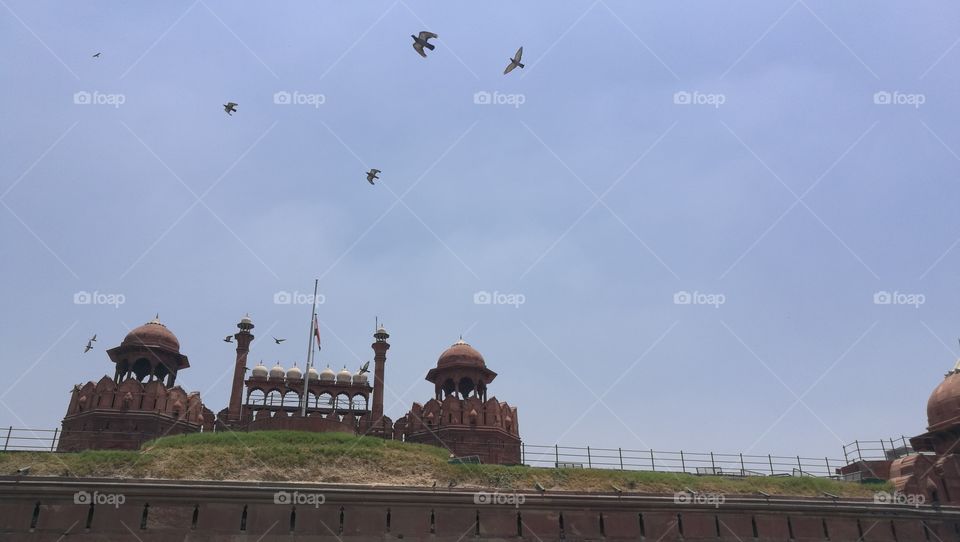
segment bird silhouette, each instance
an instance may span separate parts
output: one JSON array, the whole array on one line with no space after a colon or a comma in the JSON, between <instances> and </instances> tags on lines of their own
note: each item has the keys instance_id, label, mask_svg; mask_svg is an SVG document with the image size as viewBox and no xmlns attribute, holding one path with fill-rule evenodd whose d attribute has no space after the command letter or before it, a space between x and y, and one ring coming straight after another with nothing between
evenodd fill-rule
<instances>
[{"instance_id":1,"label":"bird silhouette","mask_svg":"<svg viewBox=\"0 0 960 542\"><path fill-rule=\"evenodd\" d=\"M231 335L227 335L223 340L224 342L231 343L233 342L233 336Z\"/></svg>"},{"instance_id":2,"label":"bird silhouette","mask_svg":"<svg viewBox=\"0 0 960 542\"><path fill-rule=\"evenodd\" d=\"M535 485L535 489L543 494L546 490L547 489L538 482L536 482Z\"/></svg>"},{"instance_id":3,"label":"bird silhouette","mask_svg":"<svg viewBox=\"0 0 960 542\"><path fill-rule=\"evenodd\" d=\"M223 105L225 111L228 115L232 116L232 112L236 112L236 107L238 104L234 102L227 102L229 103Z\"/></svg>"},{"instance_id":4,"label":"bird silhouette","mask_svg":"<svg viewBox=\"0 0 960 542\"><path fill-rule=\"evenodd\" d=\"M367 174L367 179L370 184L373 185L375 184L374 181L379 179L378 175L381 171L377 169L371 169Z\"/></svg>"},{"instance_id":5,"label":"bird silhouette","mask_svg":"<svg viewBox=\"0 0 960 542\"><path fill-rule=\"evenodd\" d=\"M93 349L92 342L93 341L88 340L88 342L85 347L83 353L85 353Z\"/></svg>"},{"instance_id":6,"label":"bird silhouette","mask_svg":"<svg viewBox=\"0 0 960 542\"><path fill-rule=\"evenodd\" d=\"M425 58L428 57L424 51L424 47L432 51L436 47L429 43L428 40L438 38L437 34L427 31L421 31L417 36L411 35L414 41L413 47L417 52L421 56Z\"/></svg>"},{"instance_id":7,"label":"bird silhouette","mask_svg":"<svg viewBox=\"0 0 960 542\"><path fill-rule=\"evenodd\" d=\"M280 344L286 340L285 338L280 338L272 337L276 344Z\"/></svg>"},{"instance_id":8,"label":"bird silhouette","mask_svg":"<svg viewBox=\"0 0 960 542\"><path fill-rule=\"evenodd\" d=\"M368 361L361 366L359 370L359 374L364 374L369 372L369 368L370 362Z\"/></svg>"},{"instance_id":9,"label":"bird silhouette","mask_svg":"<svg viewBox=\"0 0 960 542\"><path fill-rule=\"evenodd\" d=\"M92 58L99 58L101 56L101 52L98 52L93 55L92 54Z\"/></svg>"},{"instance_id":10,"label":"bird silhouette","mask_svg":"<svg viewBox=\"0 0 960 542\"><path fill-rule=\"evenodd\" d=\"M517 51L513 58L511 58L510 63L504 70L504 74L508 74L517 67L522 68L526 67L521 62L523 51L522 45Z\"/></svg>"},{"instance_id":11,"label":"bird silhouette","mask_svg":"<svg viewBox=\"0 0 960 542\"><path fill-rule=\"evenodd\" d=\"M17 469L16 473L18 476L29 475L31 467L31 466L21 468Z\"/></svg>"},{"instance_id":12,"label":"bird silhouette","mask_svg":"<svg viewBox=\"0 0 960 542\"><path fill-rule=\"evenodd\" d=\"M97 334L95 334L91 337L90 341L95 342L97 341Z\"/></svg>"}]
</instances>

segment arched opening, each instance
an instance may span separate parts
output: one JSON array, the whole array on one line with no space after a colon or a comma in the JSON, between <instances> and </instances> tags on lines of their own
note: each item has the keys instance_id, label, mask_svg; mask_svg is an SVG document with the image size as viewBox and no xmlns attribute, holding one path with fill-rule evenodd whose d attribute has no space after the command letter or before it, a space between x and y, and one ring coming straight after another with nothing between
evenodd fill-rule
<instances>
[{"instance_id":1,"label":"arched opening","mask_svg":"<svg viewBox=\"0 0 960 542\"><path fill-rule=\"evenodd\" d=\"M462 398L468 398L475 388L475 385L472 379L468 377L464 377L460 379L458 385L458 389L459 393Z\"/></svg>"},{"instance_id":2,"label":"arched opening","mask_svg":"<svg viewBox=\"0 0 960 542\"><path fill-rule=\"evenodd\" d=\"M299 406L300 402L300 394L292 390L285 393L282 399L282 405L285 407L290 407L290 408Z\"/></svg>"},{"instance_id":3,"label":"arched opening","mask_svg":"<svg viewBox=\"0 0 960 542\"><path fill-rule=\"evenodd\" d=\"M138 358L134 363L131 369L135 377L138 381L142 382L149 376L151 369L151 365L149 361L145 358Z\"/></svg>"},{"instance_id":4,"label":"arched opening","mask_svg":"<svg viewBox=\"0 0 960 542\"><path fill-rule=\"evenodd\" d=\"M443 382L441 386L441 389L443 393L443 398L449 397L455 393L456 389L456 385L452 379L449 378Z\"/></svg>"},{"instance_id":5,"label":"arched opening","mask_svg":"<svg viewBox=\"0 0 960 542\"><path fill-rule=\"evenodd\" d=\"M361 394L358 394L353 397L353 409L365 411L369 410L368 405L368 398Z\"/></svg>"},{"instance_id":6,"label":"arched opening","mask_svg":"<svg viewBox=\"0 0 960 542\"><path fill-rule=\"evenodd\" d=\"M280 406L282 403L282 396L278 390L271 390L266 396L266 406Z\"/></svg>"},{"instance_id":7,"label":"arched opening","mask_svg":"<svg viewBox=\"0 0 960 542\"><path fill-rule=\"evenodd\" d=\"M248 393L247 404L253 406L260 406L264 405L266 400L266 396L263 390L257 389L253 389Z\"/></svg>"}]
</instances>

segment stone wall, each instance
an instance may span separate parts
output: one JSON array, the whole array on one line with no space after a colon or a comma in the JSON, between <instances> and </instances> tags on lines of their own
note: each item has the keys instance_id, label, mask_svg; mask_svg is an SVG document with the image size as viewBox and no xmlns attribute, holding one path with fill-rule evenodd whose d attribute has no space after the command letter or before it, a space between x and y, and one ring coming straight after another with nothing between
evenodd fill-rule
<instances>
[{"instance_id":1,"label":"stone wall","mask_svg":"<svg viewBox=\"0 0 960 542\"><path fill-rule=\"evenodd\" d=\"M127 481L25 478L0 477L0 540L33 541L73 540L78 541L140 540L144 542L181 540L346 541L392 540L446 542L469 540L564 540L572 542L594 540L690 541L695 540L775 542L844 541L911 542L957 540L960 535L960 507L913 507L853 500L728 497L721 505L675 503L673 496L635 496L520 493L495 496L464 490L434 490L264 483Z\"/></svg>"}]
</instances>

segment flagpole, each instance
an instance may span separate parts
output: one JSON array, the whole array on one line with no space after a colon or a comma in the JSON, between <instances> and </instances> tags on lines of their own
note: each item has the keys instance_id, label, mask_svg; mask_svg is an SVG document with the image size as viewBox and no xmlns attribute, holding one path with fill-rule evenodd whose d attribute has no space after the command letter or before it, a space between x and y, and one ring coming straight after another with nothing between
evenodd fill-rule
<instances>
[{"instance_id":1,"label":"flagpole","mask_svg":"<svg viewBox=\"0 0 960 542\"><path fill-rule=\"evenodd\" d=\"M316 323L316 309L318 285L319 279L315 279L315 283L312 306L310 328L308 338L308 349L305 364L306 366L303 374L304 388L301 406L301 416L305 418L307 409L309 381L309 371L312 365L313 345Z\"/></svg>"}]
</instances>

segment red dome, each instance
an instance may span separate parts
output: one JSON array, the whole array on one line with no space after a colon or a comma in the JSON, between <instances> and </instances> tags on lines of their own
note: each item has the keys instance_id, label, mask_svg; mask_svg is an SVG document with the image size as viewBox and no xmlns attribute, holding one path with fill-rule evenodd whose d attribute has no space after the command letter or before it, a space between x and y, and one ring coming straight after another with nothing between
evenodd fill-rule
<instances>
[{"instance_id":1,"label":"red dome","mask_svg":"<svg viewBox=\"0 0 960 542\"><path fill-rule=\"evenodd\" d=\"M122 342L120 346L137 346L158 347L179 353L180 344L176 336L164 325L157 319L155 319L147 323L134 329L128 333Z\"/></svg>"},{"instance_id":2,"label":"red dome","mask_svg":"<svg viewBox=\"0 0 960 542\"><path fill-rule=\"evenodd\" d=\"M944 377L944 379L931 394L927 406L928 430L942 429L956 423L960 423L960 374L956 368Z\"/></svg>"},{"instance_id":3,"label":"red dome","mask_svg":"<svg viewBox=\"0 0 960 542\"><path fill-rule=\"evenodd\" d=\"M481 367L485 367L485 361L482 355L475 349L461 339L456 343L442 353L438 360L437 365L438 368L453 365L463 365Z\"/></svg>"}]
</instances>

